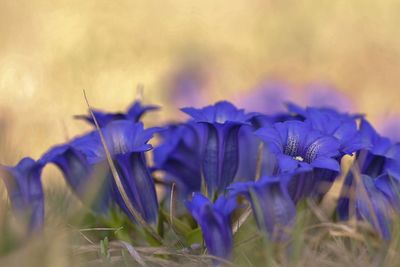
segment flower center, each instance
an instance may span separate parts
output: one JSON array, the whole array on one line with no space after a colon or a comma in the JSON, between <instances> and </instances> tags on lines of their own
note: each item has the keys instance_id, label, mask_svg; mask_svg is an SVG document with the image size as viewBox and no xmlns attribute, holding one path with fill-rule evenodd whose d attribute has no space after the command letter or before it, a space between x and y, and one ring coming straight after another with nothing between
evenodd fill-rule
<instances>
[{"instance_id":1,"label":"flower center","mask_svg":"<svg viewBox=\"0 0 400 267\"><path fill-rule=\"evenodd\" d=\"M293 158L298 161L303 162L304 160L302 156L297 156L293 157Z\"/></svg>"}]
</instances>

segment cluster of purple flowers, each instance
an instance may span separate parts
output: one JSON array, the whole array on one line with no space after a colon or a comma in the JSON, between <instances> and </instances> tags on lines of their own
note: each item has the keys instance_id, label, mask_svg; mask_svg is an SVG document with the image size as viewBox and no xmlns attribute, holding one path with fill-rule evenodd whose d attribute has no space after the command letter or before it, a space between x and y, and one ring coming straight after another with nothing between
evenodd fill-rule
<instances>
[{"instance_id":1,"label":"cluster of purple flowers","mask_svg":"<svg viewBox=\"0 0 400 267\"><path fill-rule=\"evenodd\" d=\"M17 214L28 216L31 230L42 228L44 217L44 197L41 179L41 171L46 164L53 163L61 170L68 184L80 199L96 212L105 214L112 206L118 206L136 223L136 219L132 214L113 177L101 138L101 132L130 203L148 224L154 224L158 221L159 207L152 171L161 171L167 184L174 183L181 199L202 230L204 241L209 253L222 258L229 258L233 245L233 239L231 215L242 207L243 202L249 202L258 226L270 239L279 242L290 239L290 230L296 220L296 205L307 198L319 200L327 193L341 172L341 163L344 155L354 156L352 170L346 177L337 209L338 219L345 220L353 215L370 223L383 239L390 239L392 218L400 212L400 145L378 134L362 115L342 113L330 108L303 108L289 103L287 111L276 114L248 113L225 101L199 109L191 107L181 109L191 118L185 122L172 124L163 127L145 129L140 119L145 112L158 108L154 106L144 106L137 100L126 113L106 113L95 110L94 115L100 127L67 143L53 147L38 160L26 158L14 167L3 167L3 177L8 190L12 205ZM147 142L156 134L161 141L153 151L153 163L148 162L145 153L154 148ZM90 123L95 124L91 116L79 116Z\"/></svg>"}]
</instances>

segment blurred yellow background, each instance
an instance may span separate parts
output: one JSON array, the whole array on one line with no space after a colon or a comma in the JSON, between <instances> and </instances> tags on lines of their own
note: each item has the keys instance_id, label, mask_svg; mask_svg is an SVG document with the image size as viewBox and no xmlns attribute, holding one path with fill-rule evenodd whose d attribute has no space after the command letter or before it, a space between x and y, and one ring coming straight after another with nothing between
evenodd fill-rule
<instances>
[{"instance_id":1,"label":"blurred yellow background","mask_svg":"<svg viewBox=\"0 0 400 267\"><path fill-rule=\"evenodd\" d=\"M165 110L151 117L159 121L169 118L176 107L170 104L168 97L172 77L183 70L194 67L208 92L198 96L210 101L226 98L230 99L269 78L285 80L296 86L311 82L319 81L331 83L353 99L357 110L366 112L373 121L400 112L399 103L398 79L400 72L400 1L393 0L381 1L364 0L310 1L198 1L176 0L172 1L76 0L53 1L47 0L0 0L0 139L0 159L3 163L14 164L18 158L28 155L37 158L51 145L62 142L68 137L89 129L84 123L73 120L72 116L87 112L82 90L86 89L91 105L110 110L124 110L134 98L137 84L144 85L144 102L166 106Z\"/></svg>"}]
</instances>

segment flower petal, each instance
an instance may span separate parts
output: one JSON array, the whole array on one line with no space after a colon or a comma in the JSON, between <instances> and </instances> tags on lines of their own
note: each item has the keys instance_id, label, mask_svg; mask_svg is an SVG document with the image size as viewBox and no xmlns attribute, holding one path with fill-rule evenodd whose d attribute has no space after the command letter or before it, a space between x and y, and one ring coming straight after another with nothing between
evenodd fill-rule
<instances>
[{"instance_id":1,"label":"flower petal","mask_svg":"<svg viewBox=\"0 0 400 267\"><path fill-rule=\"evenodd\" d=\"M150 223L156 223L158 216L158 205L154 182L146 166L143 153L133 153L130 155L121 155L117 156L115 161L119 171L122 184L131 203L141 214L146 221ZM122 198L118 189L113 181L117 202L124 211L129 215L131 215L123 199Z\"/></svg>"},{"instance_id":2,"label":"flower petal","mask_svg":"<svg viewBox=\"0 0 400 267\"><path fill-rule=\"evenodd\" d=\"M274 240L283 240L288 238L288 232L293 224L296 212L295 205L289 195L287 188L287 183L290 178L289 174L275 177L264 176L258 182L235 183L229 187L229 195L233 197L240 195L245 196L250 202L252 206L253 212L259 228L264 231Z\"/></svg>"},{"instance_id":3,"label":"flower petal","mask_svg":"<svg viewBox=\"0 0 400 267\"><path fill-rule=\"evenodd\" d=\"M209 200L199 193L195 193L191 201L187 201L186 205L188 209L201 228L202 229L203 237L209 253L215 256L223 258L229 258L233 247L233 239L230 220L230 215L236 206L232 200L229 200L222 196L218 199L214 205Z\"/></svg>"},{"instance_id":4,"label":"flower petal","mask_svg":"<svg viewBox=\"0 0 400 267\"><path fill-rule=\"evenodd\" d=\"M259 202L258 204L262 211L262 220L256 212L256 221L260 224L263 219L267 231L272 239L277 240L285 240L288 236L288 232L293 225L296 214L296 208L288 193L286 186L282 181L275 181L267 179L263 179L255 191Z\"/></svg>"},{"instance_id":5,"label":"flower petal","mask_svg":"<svg viewBox=\"0 0 400 267\"><path fill-rule=\"evenodd\" d=\"M391 215L393 211L391 210L391 206L388 200L385 195L376 188L371 177L364 175L363 174L362 179L363 185L358 185L356 192L356 200L357 210L360 217L364 219L370 223L378 231L382 238L389 240L391 237L390 228L391 230ZM360 186L364 186L367 193L366 196Z\"/></svg>"},{"instance_id":6,"label":"flower petal","mask_svg":"<svg viewBox=\"0 0 400 267\"><path fill-rule=\"evenodd\" d=\"M203 160L202 165L203 174L206 182L207 188L209 195L213 195L217 189L220 175L220 164L222 160L220 157L220 136L217 129L212 125L208 125L208 131Z\"/></svg>"},{"instance_id":7,"label":"flower petal","mask_svg":"<svg viewBox=\"0 0 400 267\"><path fill-rule=\"evenodd\" d=\"M327 157L318 157L312 161L311 164L313 167L330 170L337 172L340 172L340 166L339 162L335 159Z\"/></svg>"},{"instance_id":8,"label":"flower petal","mask_svg":"<svg viewBox=\"0 0 400 267\"><path fill-rule=\"evenodd\" d=\"M43 166L41 163L37 162L30 158L24 158L14 167L1 166L2 174L8 193L12 206L17 215L19 215L23 221L28 220L28 227L29 231L39 230L43 227L44 219L44 197L41 179L41 173Z\"/></svg>"},{"instance_id":9,"label":"flower petal","mask_svg":"<svg viewBox=\"0 0 400 267\"><path fill-rule=\"evenodd\" d=\"M394 206L399 213L400 211L400 181L396 180L389 176L391 175L383 174L375 179L374 183L376 188L385 194L390 201L393 206L393 208Z\"/></svg>"},{"instance_id":10,"label":"flower petal","mask_svg":"<svg viewBox=\"0 0 400 267\"><path fill-rule=\"evenodd\" d=\"M223 130L224 132L224 141L225 141L223 149L223 159L221 163L221 176L220 181L218 185L219 189L225 189L234 179L239 166L239 152L238 133L241 125L225 125Z\"/></svg>"},{"instance_id":11,"label":"flower petal","mask_svg":"<svg viewBox=\"0 0 400 267\"><path fill-rule=\"evenodd\" d=\"M139 101L135 101L128 109L125 117L134 122L139 122L141 119L143 115L149 111L154 111L159 110L159 107L154 105L141 105L143 104Z\"/></svg>"},{"instance_id":12,"label":"flower petal","mask_svg":"<svg viewBox=\"0 0 400 267\"><path fill-rule=\"evenodd\" d=\"M299 167L299 162L290 156L282 154L277 157L280 170L285 173L286 172L291 172L295 170L295 169Z\"/></svg>"}]
</instances>

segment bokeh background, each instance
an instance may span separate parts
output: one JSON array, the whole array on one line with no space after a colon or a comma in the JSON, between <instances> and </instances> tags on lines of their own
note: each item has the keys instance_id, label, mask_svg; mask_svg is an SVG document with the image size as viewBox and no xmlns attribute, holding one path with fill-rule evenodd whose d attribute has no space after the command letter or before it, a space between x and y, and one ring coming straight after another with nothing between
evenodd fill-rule
<instances>
[{"instance_id":1,"label":"bokeh background","mask_svg":"<svg viewBox=\"0 0 400 267\"><path fill-rule=\"evenodd\" d=\"M51 146L88 129L84 123L74 120L71 116L87 112L82 90L86 90L92 106L116 111L125 109L135 97L138 85L144 87L144 102L165 106L162 111L149 117L153 123L177 118L177 108L186 104L198 105L221 99L240 101L254 89L269 81L279 85L289 86L294 93L291 98L300 98L309 84L318 83L336 87L350 101L352 110L367 113L369 118L378 125L385 119L396 117L399 112L400 34L400 0L375 1L371 0L269 1L216 1L210 0L198 1L176 0L171 1L75 0L52 1L48 0L0 0L0 159L2 163L15 164L19 157L28 155L37 158Z\"/></svg>"}]
</instances>

